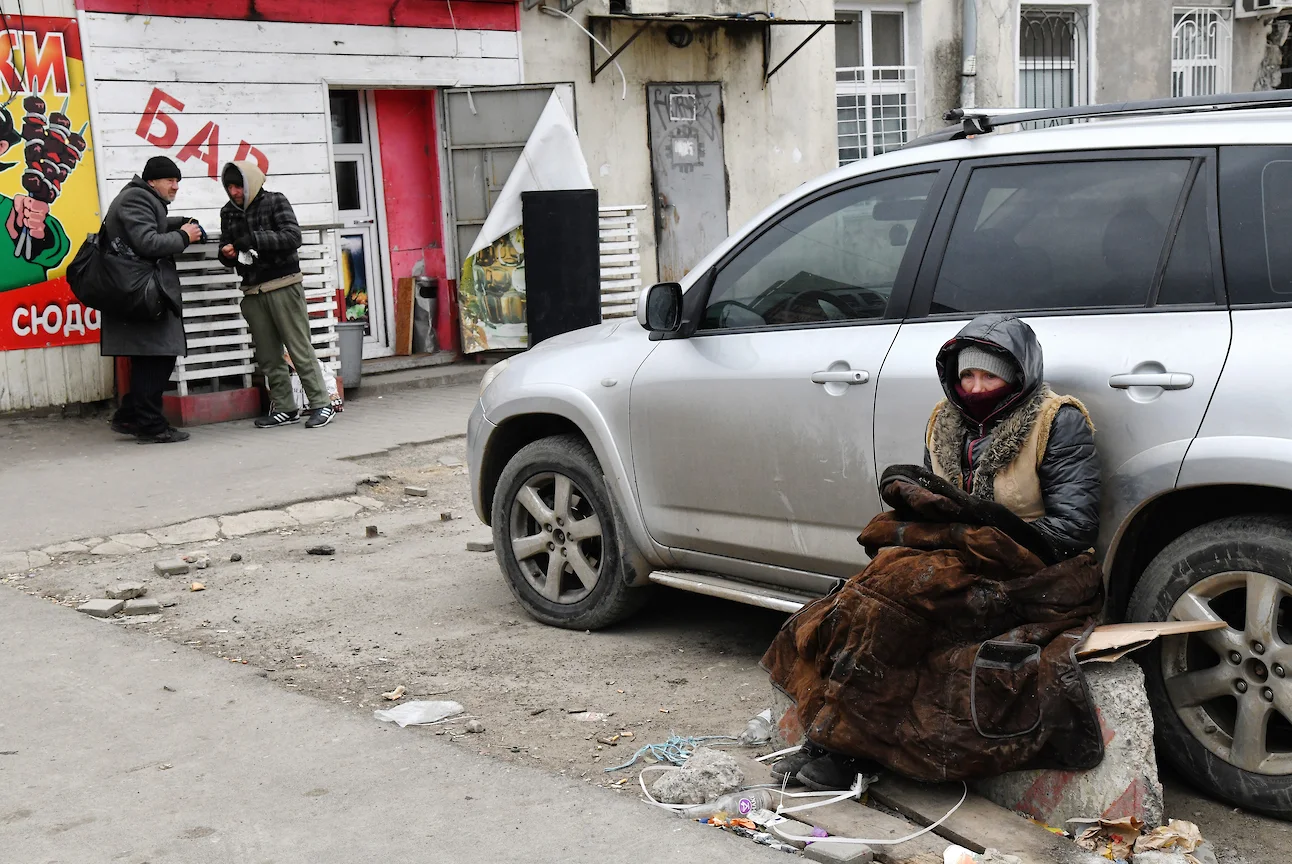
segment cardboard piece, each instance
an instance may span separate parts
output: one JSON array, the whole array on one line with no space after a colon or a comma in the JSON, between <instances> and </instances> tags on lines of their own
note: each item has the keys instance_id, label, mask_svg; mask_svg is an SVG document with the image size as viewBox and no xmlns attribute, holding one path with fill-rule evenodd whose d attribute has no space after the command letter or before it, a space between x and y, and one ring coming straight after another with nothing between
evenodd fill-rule
<instances>
[{"instance_id":1,"label":"cardboard piece","mask_svg":"<svg viewBox=\"0 0 1292 864\"><path fill-rule=\"evenodd\" d=\"M1104 625L1095 628L1085 642L1078 646L1076 653L1079 662L1114 662L1127 654L1150 644L1159 637L1210 631L1227 627L1226 622L1169 621L1165 622L1138 622Z\"/></svg>"}]
</instances>

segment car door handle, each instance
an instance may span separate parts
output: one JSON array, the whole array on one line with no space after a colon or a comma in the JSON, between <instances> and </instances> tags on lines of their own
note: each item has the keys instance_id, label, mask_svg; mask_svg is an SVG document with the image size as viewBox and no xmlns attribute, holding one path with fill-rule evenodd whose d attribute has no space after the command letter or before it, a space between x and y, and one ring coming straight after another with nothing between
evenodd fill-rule
<instances>
[{"instance_id":1,"label":"car door handle","mask_svg":"<svg viewBox=\"0 0 1292 864\"><path fill-rule=\"evenodd\" d=\"M849 385L866 384L869 379L868 371L860 370L828 370L811 373L811 382L818 384L824 384L837 383Z\"/></svg>"},{"instance_id":2,"label":"car door handle","mask_svg":"<svg viewBox=\"0 0 1292 864\"><path fill-rule=\"evenodd\" d=\"M1118 389L1127 389L1133 387L1156 387L1168 390L1181 390L1191 388L1194 383L1194 376L1184 373L1160 372L1162 373L1126 373L1111 376L1108 383L1111 388Z\"/></svg>"}]
</instances>

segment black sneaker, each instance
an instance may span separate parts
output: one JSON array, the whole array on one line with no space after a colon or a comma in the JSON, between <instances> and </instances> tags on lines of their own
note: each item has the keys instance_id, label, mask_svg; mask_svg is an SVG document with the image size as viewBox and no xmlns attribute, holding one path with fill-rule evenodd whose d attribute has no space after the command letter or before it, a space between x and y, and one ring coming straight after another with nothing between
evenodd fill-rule
<instances>
[{"instance_id":1,"label":"black sneaker","mask_svg":"<svg viewBox=\"0 0 1292 864\"><path fill-rule=\"evenodd\" d=\"M868 760L849 757L836 753L827 752L825 755L811 761L798 771L797 778L804 786L813 791L845 791L851 788L855 782L858 774L873 773L878 766Z\"/></svg>"},{"instance_id":2,"label":"black sneaker","mask_svg":"<svg viewBox=\"0 0 1292 864\"><path fill-rule=\"evenodd\" d=\"M121 422L113 420L110 424L111 431L118 434L133 436L138 436L138 429L135 424L126 422Z\"/></svg>"},{"instance_id":3,"label":"black sneaker","mask_svg":"<svg viewBox=\"0 0 1292 864\"><path fill-rule=\"evenodd\" d=\"M279 411L257 419L253 422L256 428L273 428L281 426L290 425L299 422L301 418L300 411L283 412Z\"/></svg>"},{"instance_id":4,"label":"black sneaker","mask_svg":"<svg viewBox=\"0 0 1292 864\"><path fill-rule=\"evenodd\" d=\"M807 741L797 752L787 755L775 761L771 766L771 775L777 783L788 783L788 785L800 785L797 776L799 771L809 763L827 754L825 750Z\"/></svg>"},{"instance_id":5,"label":"black sneaker","mask_svg":"<svg viewBox=\"0 0 1292 864\"><path fill-rule=\"evenodd\" d=\"M319 428L330 423L337 413L334 408L329 405L311 411L310 416L305 425L307 429Z\"/></svg>"},{"instance_id":6,"label":"black sneaker","mask_svg":"<svg viewBox=\"0 0 1292 864\"><path fill-rule=\"evenodd\" d=\"M165 431L152 435L137 435L136 438L137 443L144 444L158 444L177 443L189 440L190 434L186 432L169 426Z\"/></svg>"}]
</instances>

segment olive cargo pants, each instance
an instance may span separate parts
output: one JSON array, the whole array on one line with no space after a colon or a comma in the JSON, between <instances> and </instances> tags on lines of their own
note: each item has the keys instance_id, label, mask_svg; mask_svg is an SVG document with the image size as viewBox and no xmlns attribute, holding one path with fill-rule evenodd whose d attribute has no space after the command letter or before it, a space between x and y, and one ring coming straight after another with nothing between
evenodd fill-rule
<instances>
[{"instance_id":1,"label":"olive cargo pants","mask_svg":"<svg viewBox=\"0 0 1292 864\"><path fill-rule=\"evenodd\" d=\"M269 387L274 411L292 411L296 409L291 383L291 372L283 353L285 348L292 360L307 396L309 409L323 408L331 403L323 381L315 352L311 342L309 322L302 284L298 283L267 292L247 295L241 300L241 310L249 326L254 343L255 360Z\"/></svg>"}]
</instances>

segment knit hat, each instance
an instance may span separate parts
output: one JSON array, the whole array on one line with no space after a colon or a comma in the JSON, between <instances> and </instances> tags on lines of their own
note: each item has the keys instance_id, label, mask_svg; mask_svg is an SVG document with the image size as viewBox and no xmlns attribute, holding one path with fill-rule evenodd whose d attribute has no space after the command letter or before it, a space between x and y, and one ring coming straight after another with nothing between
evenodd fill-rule
<instances>
[{"instance_id":1,"label":"knit hat","mask_svg":"<svg viewBox=\"0 0 1292 864\"><path fill-rule=\"evenodd\" d=\"M180 169L174 161L164 156L154 156L147 161L142 176L143 181L149 181L161 179L172 179L179 180L183 178Z\"/></svg>"},{"instance_id":2,"label":"knit hat","mask_svg":"<svg viewBox=\"0 0 1292 864\"><path fill-rule=\"evenodd\" d=\"M969 370L980 370L993 375L1011 384L1016 383L1018 376L1018 370L1012 362L1004 357L973 345L968 345L959 351L958 360L958 374L962 375Z\"/></svg>"}]
</instances>

